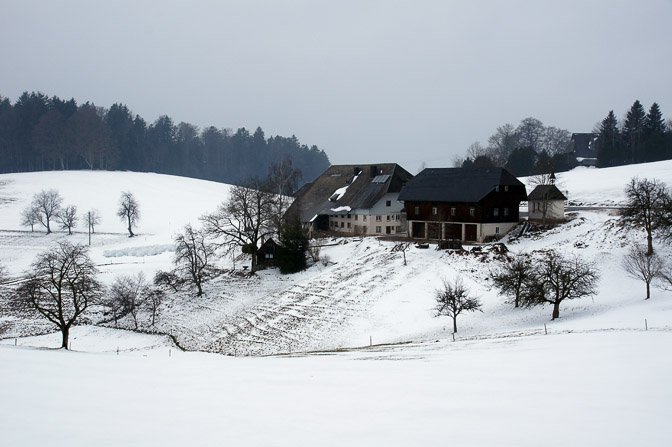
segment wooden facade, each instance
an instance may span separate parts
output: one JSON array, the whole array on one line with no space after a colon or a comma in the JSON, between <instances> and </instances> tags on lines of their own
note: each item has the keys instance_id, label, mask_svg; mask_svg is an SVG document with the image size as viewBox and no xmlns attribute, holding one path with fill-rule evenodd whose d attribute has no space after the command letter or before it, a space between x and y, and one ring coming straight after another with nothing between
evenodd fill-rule
<instances>
[{"instance_id":1,"label":"wooden facade","mask_svg":"<svg viewBox=\"0 0 672 447\"><path fill-rule=\"evenodd\" d=\"M526 198L525 186L502 168L484 170L474 169L465 172L460 169L436 169L423 179L423 172L405 186L410 189L402 192L409 233L412 238L435 240L457 239L467 242L482 242L491 237L502 235L519 223L519 203ZM419 178L418 185L412 183ZM423 201L423 195L429 199ZM455 177L454 183L450 177Z\"/></svg>"}]
</instances>

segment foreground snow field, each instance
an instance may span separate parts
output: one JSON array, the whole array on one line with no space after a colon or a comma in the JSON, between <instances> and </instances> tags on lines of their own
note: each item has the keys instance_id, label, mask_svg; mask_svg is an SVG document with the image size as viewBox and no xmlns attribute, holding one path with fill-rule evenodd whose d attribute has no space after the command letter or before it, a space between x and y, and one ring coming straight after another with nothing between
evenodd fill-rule
<instances>
[{"instance_id":1,"label":"foreground snow field","mask_svg":"<svg viewBox=\"0 0 672 447\"><path fill-rule=\"evenodd\" d=\"M226 274L208 283L203 298L186 291L170 297L154 330L173 336L184 348L229 355L181 352L169 337L84 325L72 329L72 352L57 351L61 338L46 323L0 315L0 432L3 445L302 445L418 445L453 443L457 445L669 445L672 437L666 423L672 409L671 358L666 354L672 342L672 292L654 288L651 300L644 301L644 284L626 276L620 262L630 243L644 240L642 234L620 230L613 209L570 212L568 222L547 232L502 240L512 252L554 248L596 263L601 273L597 296L562 303L559 320L550 322L551 308L515 309L490 284L490 271L498 262L496 254L412 249L407 252L408 266L392 242L341 238L326 240L321 252L333 261L327 266L316 264L300 274L282 276L271 268L252 278ZM87 243L86 233L45 235L38 227L33 234L20 226L20 214L38 190L57 188L67 204L77 204L80 214L95 207L104 218L92 240L91 255L101 271L101 279L108 284L118 275L142 271L150 279L157 270L170 268L173 235L187 223L197 224L199 215L213 210L227 197L229 185L155 174L77 171L0 175L0 260L14 279L29 266L36 254L59 240ZM623 188L632 176L657 178L672 185L672 161L599 170L583 168L559 175L559 184L573 204L610 207L623 203ZM442 278L459 277L483 302L483 311L459 316L457 340L453 343L448 319L433 317L434 293ZM120 192L131 190L142 206L138 237L129 239L115 213ZM670 248L657 244L656 249L669 259ZM295 353L271 358L241 356ZM231 259L223 259L219 266L232 269ZM334 352L339 348L366 346L366 348ZM330 352L305 354L312 349Z\"/></svg>"},{"instance_id":2,"label":"foreground snow field","mask_svg":"<svg viewBox=\"0 0 672 447\"><path fill-rule=\"evenodd\" d=\"M169 358L167 347L129 352L97 354L0 346L0 429L3 445L102 446L136 445L144 446L223 445L248 446L365 446L376 445L583 446L670 445L669 416L672 412L671 357L665 354L672 342L669 331L611 331L450 342L439 341L318 355L265 358L236 358L210 354L172 352Z\"/></svg>"}]
</instances>

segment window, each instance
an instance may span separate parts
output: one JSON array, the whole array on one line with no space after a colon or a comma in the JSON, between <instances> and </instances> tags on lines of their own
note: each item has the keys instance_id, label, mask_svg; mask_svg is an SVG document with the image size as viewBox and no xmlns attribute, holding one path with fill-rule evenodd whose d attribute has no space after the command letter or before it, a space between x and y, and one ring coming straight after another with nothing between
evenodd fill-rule
<instances>
[{"instance_id":1,"label":"window","mask_svg":"<svg viewBox=\"0 0 672 447\"><path fill-rule=\"evenodd\" d=\"M500 190L500 188L498 184L495 188L495 192L499 192Z\"/></svg>"},{"instance_id":2,"label":"window","mask_svg":"<svg viewBox=\"0 0 672 447\"><path fill-rule=\"evenodd\" d=\"M386 218L387 221L390 221L391 220L391 216L389 215L387 215Z\"/></svg>"},{"instance_id":3,"label":"window","mask_svg":"<svg viewBox=\"0 0 672 447\"><path fill-rule=\"evenodd\" d=\"M401 226L396 226L395 232L396 231L398 233L402 232L401 231Z\"/></svg>"},{"instance_id":4,"label":"window","mask_svg":"<svg viewBox=\"0 0 672 447\"><path fill-rule=\"evenodd\" d=\"M363 215L363 221L367 221L367 216L365 215Z\"/></svg>"},{"instance_id":5,"label":"window","mask_svg":"<svg viewBox=\"0 0 672 447\"><path fill-rule=\"evenodd\" d=\"M347 218L350 219L351 218L351 214L347 214Z\"/></svg>"},{"instance_id":6,"label":"window","mask_svg":"<svg viewBox=\"0 0 672 447\"><path fill-rule=\"evenodd\" d=\"M351 228L351 224L349 221L347 224L347 228Z\"/></svg>"},{"instance_id":7,"label":"window","mask_svg":"<svg viewBox=\"0 0 672 447\"><path fill-rule=\"evenodd\" d=\"M508 192L509 187L507 186L509 185L505 185L504 187L504 191L507 192Z\"/></svg>"},{"instance_id":8,"label":"window","mask_svg":"<svg viewBox=\"0 0 672 447\"><path fill-rule=\"evenodd\" d=\"M503 210L503 214L504 216L508 216L509 214L509 208L504 208Z\"/></svg>"},{"instance_id":9,"label":"window","mask_svg":"<svg viewBox=\"0 0 672 447\"><path fill-rule=\"evenodd\" d=\"M493 216L495 217L499 216L499 208L494 208L493 211Z\"/></svg>"},{"instance_id":10,"label":"window","mask_svg":"<svg viewBox=\"0 0 672 447\"><path fill-rule=\"evenodd\" d=\"M376 233L381 233L381 226L376 226Z\"/></svg>"},{"instance_id":11,"label":"window","mask_svg":"<svg viewBox=\"0 0 672 447\"><path fill-rule=\"evenodd\" d=\"M473 206L471 206L469 212L471 217L474 217L475 215L475 207Z\"/></svg>"},{"instance_id":12,"label":"window","mask_svg":"<svg viewBox=\"0 0 672 447\"><path fill-rule=\"evenodd\" d=\"M391 201L387 200L389 201L386 201L386 206L389 207L391 206Z\"/></svg>"},{"instance_id":13,"label":"window","mask_svg":"<svg viewBox=\"0 0 672 447\"><path fill-rule=\"evenodd\" d=\"M386 234L392 234L392 227L390 226L386 226Z\"/></svg>"},{"instance_id":14,"label":"window","mask_svg":"<svg viewBox=\"0 0 672 447\"><path fill-rule=\"evenodd\" d=\"M435 204L433 207L432 205L432 213L433 215L437 215L438 213L438 208Z\"/></svg>"},{"instance_id":15,"label":"window","mask_svg":"<svg viewBox=\"0 0 672 447\"><path fill-rule=\"evenodd\" d=\"M414 209L414 213L415 215L419 215L420 211L420 207L419 206L415 206Z\"/></svg>"},{"instance_id":16,"label":"window","mask_svg":"<svg viewBox=\"0 0 672 447\"><path fill-rule=\"evenodd\" d=\"M341 222L340 225L341 228L345 227L344 226L344 222Z\"/></svg>"},{"instance_id":17,"label":"window","mask_svg":"<svg viewBox=\"0 0 672 447\"><path fill-rule=\"evenodd\" d=\"M378 215L376 215L376 221L378 222L382 221L382 216Z\"/></svg>"},{"instance_id":18,"label":"window","mask_svg":"<svg viewBox=\"0 0 672 447\"><path fill-rule=\"evenodd\" d=\"M400 221L400 215L396 215L396 221Z\"/></svg>"},{"instance_id":19,"label":"window","mask_svg":"<svg viewBox=\"0 0 672 447\"><path fill-rule=\"evenodd\" d=\"M355 221L358 221L358 216L356 213L354 217Z\"/></svg>"},{"instance_id":20,"label":"window","mask_svg":"<svg viewBox=\"0 0 672 447\"><path fill-rule=\"evenodd\" d=\"M456 206L452 206L451 209L451 216L456 216Z\"/></svg>"},{"instance_id":21,"label":"window","mask_svg":"<svg viewBox=\"0 0 672 447\"><path fill-rule=\"evenodd\" d=\"M500 227L498 226L496 227L495 228L495 234L500 234Z\"/></svg>"}]
</instances>

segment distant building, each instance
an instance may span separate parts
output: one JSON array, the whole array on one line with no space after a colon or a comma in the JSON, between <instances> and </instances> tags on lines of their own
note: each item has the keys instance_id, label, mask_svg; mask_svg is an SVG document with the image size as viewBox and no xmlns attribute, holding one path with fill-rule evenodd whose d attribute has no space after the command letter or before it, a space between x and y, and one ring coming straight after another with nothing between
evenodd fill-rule
<instances>
[{"instance_id":1,"label":"distant building","mask_svg":"<svg viewBox=\"0 0 672 447\"><path fill-rule=\"evenodd\" d=\"M597 148L594 141L597 139L597 134L591 133L573 133L566 152L573 154L578 166L595 166L597 162Z\"/></svg>"},{"instance_id":2,"label":"distant building","mask_svg":"<svg viewBox=\"0 0 672 447\"><path fill-rule=\"evenodd\" d=\"M403 185L414 176L397 164L390 163L371 165L332 165L325 172L312 182L306 184L295 194L295 199L288 212L298 212L303 225L311 230L331 231L353 235L393 235L406 233L406 225L403 216L404 205L397 199Z\"/></svg>"},{"instance_id":3,"label":"distant building","mask_svg":"<svg viewBox=\"0 0 672 447\"><path fill-rule=\"evenodd\" d=\"M479 242L505 234L519 222L519 203L527 199L525 185L503 168L429 168L424 170L407 183L398 198L404 201L410 237L417 239L428 239L433 240L458 239L466 242L470 241Z\"/></svg>"},{"instance_id":4,"label":"distant building","mask_svg":"<svg viewBox=\"0 0 672 447\"><path fill-rule=\"evenodd\" d=\"M537 221L556 222L564 220L565 202L568 198L554 185L538 185L528 196L528 220L533 221Z\"/></svg>"}]
</instances>

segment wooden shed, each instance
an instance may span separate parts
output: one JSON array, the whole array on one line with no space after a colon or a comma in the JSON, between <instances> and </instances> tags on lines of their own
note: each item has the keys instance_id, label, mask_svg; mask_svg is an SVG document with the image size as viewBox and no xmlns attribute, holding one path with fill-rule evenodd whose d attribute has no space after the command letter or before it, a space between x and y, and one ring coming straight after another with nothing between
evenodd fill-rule
<instances>
[{"instance_id":1,"label":"wooden shed","mask_svg":"<svg viewBox=\"0 0 672 447\"><path fill-rule=\"evenodd\" d=\"M278 246L276 242L271 238L267 239L256 252L257 260L257 267L271 266L275 265L276 254Z\"/></svg>"}]
</instances>

